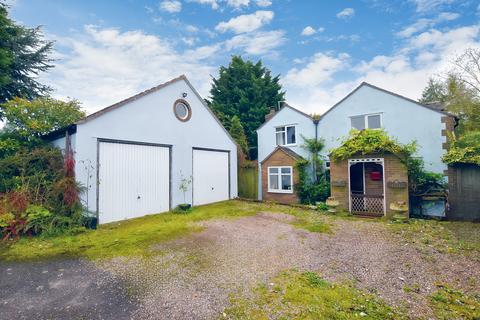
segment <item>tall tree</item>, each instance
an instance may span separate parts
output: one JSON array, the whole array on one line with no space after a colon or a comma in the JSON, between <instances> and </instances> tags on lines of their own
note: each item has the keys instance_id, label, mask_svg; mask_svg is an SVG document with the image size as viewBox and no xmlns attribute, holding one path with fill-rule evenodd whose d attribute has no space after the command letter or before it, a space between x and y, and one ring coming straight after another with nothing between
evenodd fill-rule
<instances>
[{"instance_id":1,"label":"tall tree","mask_svg":"<svg viewBox=\"0 0 480 320\"><path fill-rule=\"evenodd\" d=\"M423 103L436 102L442 102L447 110L457 115L460 119L459 125L457 130L459 134L474 131L480 131L480 50L476 49L468 49L452 61L451 67L441 79L430 79L419 101Z\"/></svg>"},{"instance_id":2,"label":"tall tree","mask_svg":"<svg viewBox=\"0 0 480 320\"><path fill-rule=\"evenodd\" d=\"M39 83L36 78L40 73L46 71L52 67L49 55L52 49L52 42L44 40L41 32L40 27L32 28L28 28L17 24L8 17L8 6L0 0L0 104L14 97L20 97L31 99L47 93L49 91L49 87ZM0 112L0 121L3 115Z\"/></svg>"},{"instance_id":3,"label":"tall tree","mask_svg":"<svg viewBox=\"0 0 480 320\"><path fill-rule=\"evenodd\" d=\"M82 110L78 101L74 100L66 102L48 97L41 97L31 101L21 98L14 98L5 103L0 106L0 110L4 115L6 122L4 131L15 135L26 140L40 137L43 135L66 126L86 116L83 110Z\"/></svg>"},{"instance_id":4,"label":"tall tree","mask_svg":"<svg viewBox=\"0 0 480 320\"><path fill-rule=\"evenodd\" d=\"M446 89L443 82L433 78L430 78L427 85L424 89L421 97L419 100L420 103L424 103L424 104L436 102L444 102L446 97Z\"/></svg>"},{"instance_id":5,"label":"tall tree","mask_svg":"<svg viewBox=\"0 0 480 320\"><path fill-rule=\"evenodd\" d=\"M80 107L79 102L75 100L66 102L47 97L41 97L31 101L21 98L15 98L8 101L0 106L0 112L4 113L5 126L0 132L0 159L16 154L21 150L30 150L44 143L40 137L45 134L68 125L80 119L86 115Z\"/></svg>"},{"instance_id":6,"label":"tall tree","mask_svg":"<svg viewBox=\"0 0 480 320\"><path fill-rule=\"evenodd\" d=\"M245 155L248 155L248 151L249 151L247 139L242 125L239 118L236 115L232 117L231 122L231 126L229 131L231 135L236 141L239 145L242 151Z\"/></svg>"},{"instance_id":7,"label":"tall tree","mask_svg":"<svg viewBox=\"0 0 480 320\"><path fill-rule=\"evenodd\" d=\"M209 103L210 106L228 130L231 128L233 116L237 116L240 120L246 135L249 148L249 159L257 159L257 140L256 129L265 121L265 117L269 112L271 107L276 106L279 101L283 101L285 92L283 91L279 82L279 75L272 77L270 70L263 66L261 61L255 62L243 60L241 56L233 56L231 61L228 67L220 67L218 79L213 78L213 85L210 92L211 96Z\"/></svg>"}]
</instances>

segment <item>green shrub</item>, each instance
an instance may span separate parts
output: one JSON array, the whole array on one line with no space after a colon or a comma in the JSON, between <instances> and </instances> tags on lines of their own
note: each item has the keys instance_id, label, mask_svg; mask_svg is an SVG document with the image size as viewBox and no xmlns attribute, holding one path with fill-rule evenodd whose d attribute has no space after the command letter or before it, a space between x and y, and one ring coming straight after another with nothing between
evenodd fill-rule
<instances>
[{"instance_id":1,"label":"green shrub","mask_svg":"<svg viewBox=\"0 0 480 320\"><path fill-rule=\"evenodd\" d=\"M311 163L308 161L304 159L297 161L296 165L299 175L299 181L295 187L296 192L302 204L315 204L320 201L325 201L329 197L330 193L330 184L323 176L316 182L313 181L307 171L307 166Z\"/></svg>"},{"instance_id":2,"label":"green shrub","mask_svg":"<svg viewBox=\"0 0 480 320\"><path fill-rule=\"evenodd\" d=\"M31 150L25 149L13 155L0 159L0 233L4 239L11 238L18 238L23 235L36 235L42 233L53 234L81 226L83 222L82 209L78 195L81 189L75 180L73 172L74 164L72 155L64 157L59 149L45 146Z\"/></svg>"},{"instance_id":3,"label":"green shrub","mask_svg":"<svg viewBox=\"0 0 480 320\"><path fill-rule=\"evenodd\" d=\"M460 163L468 163L480 165L480 131L474 131L463 134L464 135L457 139L453 135L451 138L452 142L449 149L442 159L445 163L449 164Z\"/></svg>"}]
</instances>

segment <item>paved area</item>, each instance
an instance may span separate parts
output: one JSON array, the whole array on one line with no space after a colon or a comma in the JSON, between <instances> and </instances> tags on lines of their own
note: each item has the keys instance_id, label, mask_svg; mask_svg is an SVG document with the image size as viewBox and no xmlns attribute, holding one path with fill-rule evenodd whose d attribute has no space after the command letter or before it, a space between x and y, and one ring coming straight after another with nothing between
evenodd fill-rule
<instances>
[{"instance_id":1,"label":"paved area","mask_svg":"<svg viewBox=\"0 0 480 320\"><path fill-rule=\"evenodd\" d=\"M62 261L55 261L28 263L0 263L0 319L126 319L130 319L136 307L134 300L127 296L122 284L108 273L101 270L90 262L77 260L64 260Z\"/></svg>"}]
</instances>

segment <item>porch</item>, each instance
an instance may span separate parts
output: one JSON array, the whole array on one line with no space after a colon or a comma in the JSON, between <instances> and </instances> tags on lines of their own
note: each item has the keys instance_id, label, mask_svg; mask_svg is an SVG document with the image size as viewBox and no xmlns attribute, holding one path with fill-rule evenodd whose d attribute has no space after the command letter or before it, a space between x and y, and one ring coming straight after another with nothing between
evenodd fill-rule
<instances>
[{"instance_id":1,"label":"porch","mask_svg":"<svg viewBox=\"0 0 480 320\"><path fill-rule=\"evenodd\" d=\"M404 203L408 204L408 179L407 168L395 155L388 153L378 153L380 154L360 155L355 155L348 159L336 161L331 159L330 169L331 181L331 196L338 200L340 209L347 210L354 215L369 217L375 217L390 216L398 212L391 209L392 204L400 203Z\"/></svg>"}]
</instances>

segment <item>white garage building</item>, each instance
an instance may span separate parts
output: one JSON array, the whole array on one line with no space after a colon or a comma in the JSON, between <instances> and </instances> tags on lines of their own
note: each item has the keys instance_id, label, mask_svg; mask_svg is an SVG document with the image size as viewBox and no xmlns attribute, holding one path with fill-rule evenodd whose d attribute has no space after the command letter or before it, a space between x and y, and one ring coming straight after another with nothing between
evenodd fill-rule
<instances>
[{"instance_id":1,"label":"white garage building","mask_svg":"<svg viewBox=\"0 0 480 320\"><path fill-rule=\"evenodd\" d=\"M199 205L235 198L237 194L237 145L184 75L103 109L68 127L54 132L46 137L55 145L63 149L71 148L75 158L76 179L87 189L82 195L82 200L89 211L97 214L99 223L105 223L142 216L148 214L165 212L183 203ZM185 195L179 188L182 178L192 178Z\"/></svg>"}]
</instances>

